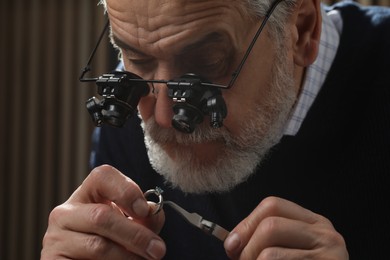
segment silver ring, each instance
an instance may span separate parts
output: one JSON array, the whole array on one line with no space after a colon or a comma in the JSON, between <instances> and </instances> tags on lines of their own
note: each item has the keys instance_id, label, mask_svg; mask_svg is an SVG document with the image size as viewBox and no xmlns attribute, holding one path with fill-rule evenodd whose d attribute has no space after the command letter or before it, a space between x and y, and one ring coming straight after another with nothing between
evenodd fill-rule
<instances>
[{"instance_id":1,"label":"silver ring","mask_svg":"<svg viewBox=\"0 0 390 260\"><path fill-rule=\"evenodd\" d=\"M158 202L156 202L150 201L154 203L155 203L157 207L150 213L153 215L154 215L158 213L162 209L163 205L163 199L162 195L163 191L161 188L157 187L155 188L157 189L153 189L147 190L144 194L145 198L146 198L150 195L156 195L158 198Z\"/></svg>"}]
</instances>

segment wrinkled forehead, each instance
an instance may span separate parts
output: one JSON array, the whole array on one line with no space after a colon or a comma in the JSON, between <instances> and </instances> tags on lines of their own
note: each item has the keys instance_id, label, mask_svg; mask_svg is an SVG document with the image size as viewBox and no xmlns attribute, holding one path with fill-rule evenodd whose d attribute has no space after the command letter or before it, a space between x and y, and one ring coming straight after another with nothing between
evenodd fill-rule
<instances>
[{"instance_id":1,"label":"wrinkled forehead","mask_svg":"<svg viewBox=\"0 0 390 260\"><path fill-rule=\"evenodd\" d=\"M180 18L181 21L191 20L191 17L200 17L210 15L214 12L215 14L218 9L220 14L229 10L227 9L236 10L238 6L242 7L243 0L107 0L107 9L110 15L114 16L119 19L134 24L146 24L150 25L156 20L162 21L162 18L171 21L176 18Z\"/></svg>"},{"instance_id":2,"label":"wrinkled forehead","mask_svg":"<svg viewBox=\"0 0 390 260\"><path fill-rule=\"evenodd\" d=\"M130 9L137 13L140 12L164 12L167 10L175 11L178 10L182 10L187 7L205 6L209 5L225 3L232 4L236 4L240 3L243 4L246 0L106 0L102 2L107 6L113 7L127 11L131 11Z\"/></svg>"},{"instance_id":3,"label":"wrinkled forehead","mask_svg":"<svg viewBox=\"0 0 390 260\"><path fill-rule=\"evenodd\" d=\"M218 2L222 2L222 0L106 0L108 6L117 9L121 11L126 11L136 13L147 13L145 12L153 13L163 13L167 10L174 12L177 10L181 10L186 7L190 6L203 5L209 3ZM224 2L231 2L234 0L227 0Z\"/></svg>"},{"instance_id":4,"label":"wrinkled forehead","mask_svg":"<svg viewBox=\"0 0 390 260\"><path fill-rule=\"evenodd\" d=\"M165 49L173 44L177 47L190 39L215 32L229 34L231 39L237 39L248 21L245 18L243 11L242 0L107 0L107 8L112 28L112 32L118 38L137 48L143 47L154 46L154 50L149 49L144 51L152 53L158 49L155 48Z\"/></svg>"}]
</instances>

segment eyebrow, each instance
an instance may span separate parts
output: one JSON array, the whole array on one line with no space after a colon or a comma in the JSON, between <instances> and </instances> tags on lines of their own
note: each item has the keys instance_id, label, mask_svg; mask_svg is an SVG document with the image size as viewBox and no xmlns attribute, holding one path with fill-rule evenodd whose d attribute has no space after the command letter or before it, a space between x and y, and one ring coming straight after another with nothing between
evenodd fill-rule
<instances>
[{"instance_id":1,"label":"eyebrow","mask_svg":"<svg viewBox=\"0 0 390 260\"><path fill-rule=\"evenodd\" d=\"M179 53L179 55L180 55L193 51L202 47L207 44L221 42L227 37L225 35L219 32L213 32L206 35L199 40L184 47ZM130 51L140 55L147 56L149 56L148 55L141 51L131 46L120 39L114 34L112 33L110 37L113 44L120 48L124 50Z\"/></svg>"}]
</instances>

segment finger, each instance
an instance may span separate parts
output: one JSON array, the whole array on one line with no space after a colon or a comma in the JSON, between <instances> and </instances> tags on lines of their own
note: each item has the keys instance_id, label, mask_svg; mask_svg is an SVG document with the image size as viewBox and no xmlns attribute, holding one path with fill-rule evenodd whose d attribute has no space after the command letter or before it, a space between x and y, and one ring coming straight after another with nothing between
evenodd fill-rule
<instances>
[{"instance_id":1,"label":"finger","mask_svg":"<svg viewBox=\"0 0 390 260\"><path fill-rule=\"evenodd\" d=\"M158 210L158 205L153 202L149 201L147 202L150 208L148 217L140 219L133 219L122 212L120 208L114 203L112 203L112 207L115 209L122 215L129 218L138 223L141 224L154 232L154 233L159 234L165 222L165 215L163 210ZM158 212L154 215L153 212Z\"/></svg>"},{"instance_id":2,"label":"finger","mask_svg":"<svg viewBox=\"0 0 390 260\"><path fill-rule=\"evenodd\" d=\"M163 210L159 210L156 214L150 214L149 217L141 219L133 219L138 223L139 223L144 226L148 227L151 230L157 234L159 234L163 226L163 223L165 223L165 215ZM148 203L150 207L150 212L156 212L156 210L158 206L156 203L152 202L149 201Z\"/></svg>"},{"instance_id":3,"label":"finger","mask_svg":"<svg viewBox=\"0 0 390 260\"><path fill-rule=\"evenodd\" d=\"M339 250L339 247L335 250L321 250L323 249L309 250L299 249L279 247L269 247L262 251L260 255L255 258L258 260L267 260L271 259L276 260L300 260L305 259L309 260L326 259L349 259L348 253L344 250ZM247 259L247 258L240 256L240 259Z\"/></svg>"},{"instance_id":4,"label":"finger","mask_svg":"<svg viewBox=\"0 0 390 260\"><path fill-rule=\"evenodd\" d=\"M107 204L113 202L127 215L136 218L143 218L149 215L149 207L143 193L137 184L129 178L124 175L115 168L108 165L104 165L96 168L91 172L81 185L70 198L68 202L93 203L105 203Z\"/></svg>"},{"instance_id":5,"label":"finger","mask_svg":"<svg viewBox=\"0 0 390 260\"><path fill-rule=\"evenodd\" d=\"M317 247L321 246L321 240L323 236L324 228L300 221L277 217L267 217L260 223L240 255L245 259L256 259L265 249L272 247L277 247L301 249L314 249Z\"/></svg>"},{"instance_id":6,"label":"finger","mask_svg":"<svg viewBox=\"0 0 390 260\"><path fill-rule=\"evenodd\" d=\"M98 260L111 259L144 259L141 257L136 255L108 239L92 234L79 233L65 230L58 232L54 232L48 231L45 236L43 249L41 253L41 259L57 259L61 258L74 259L94 259Z\"/></svg>"},{"instance_id":7,"label":"finger","mask_svg":"<svg viewBox=\"0 0 390 260\"><path fill-rule=\"evenodd\" d=\"M120 245L129 251L146 258L161 258L165 253L166 248L164 243L160 237L146 227L126 217L114 207L104 204L83 204L77 203L73 205L66 205L58 207L53 211L49 218L49 226L57 227L61 230L67 230L98 235L106 238Z\"/></svg>"},{"instance_id":8,"label":"finger","mask_svg":"<svg viewBox=\"0 0 390 260\"><path fill-rule=\"evenodd\" d=\"M228 253L234 255L240 252L250 239L257 228L261 221L268 217L276 216L302 221L311 224L316 223L319 219L319 215L292 202L276 197L268 197L261 202L250 215L237 225L227 238L224 243L225 248Z\"/></svg>"},{"instance_id":9,"label":"finger","mask_svg":"<svg viewBox=\"0 0 390 260\"><path fill-rule=\"evenodd\" d=\"M271 247L262 251L260 255L255 259L259 260L272 259L276 260L280 259L281 260L295 260L308 259L306 260L315 259L322 259L319 255L319 251L313 251L307 250L295 249L279 247ZM245 257L241 257L241 259L245 259ZM335 258L338 259L340 258Z\"/></svg>"}]
</instances>

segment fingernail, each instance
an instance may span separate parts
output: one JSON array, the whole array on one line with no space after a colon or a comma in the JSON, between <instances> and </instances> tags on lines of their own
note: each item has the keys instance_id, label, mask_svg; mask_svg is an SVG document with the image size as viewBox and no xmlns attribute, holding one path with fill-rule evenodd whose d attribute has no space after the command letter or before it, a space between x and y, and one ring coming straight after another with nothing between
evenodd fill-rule
<instances>
[{"instance_id":1,"label":"fingernail","mask_svg":"<svg viewBox=\"0 0 390 260\"><path fill-rule=\"evenodd\" d=\"M164 256L165 252L165 244L161 241L156 239L152 239L154 240L151 240L148 246L146 251L148 255L154 259L160 259Z\"/></svg>"},{"instance_id":2,"label":"fingernail","mask_svg":"<svg viewBox=\"0 0 390 260\"><path fill-rule=\"evenodd\" d=\"M133 202L133 203L132 207L135 214L140 217L144 217L148 216L149 212L149 207L146 201L140 198Z\"/></svg>"},{"instance_id":3,"label":"fingernail","mask_svg":"<svg viewBox=\"0 0 390 260\"><path fill-rule=\"evenodd\" d=\"M240 246L241 245L241 241L240 236L236 233L233 232L227 237L224 243L224 246L227 251L232 252L236 251Z\"/></svg>"}]
</instances>

